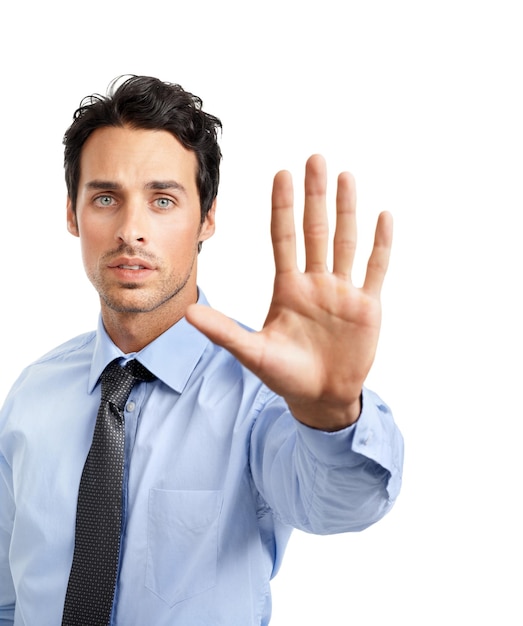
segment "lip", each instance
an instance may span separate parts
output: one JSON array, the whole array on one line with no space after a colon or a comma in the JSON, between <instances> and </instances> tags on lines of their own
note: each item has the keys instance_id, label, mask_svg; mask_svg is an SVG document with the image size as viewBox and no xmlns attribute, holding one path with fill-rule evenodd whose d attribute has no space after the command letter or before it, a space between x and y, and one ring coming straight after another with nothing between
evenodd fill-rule
<instances>
[{"instance_id":1,"label":"lip","mask_svg":"<svg viewBox=\"0 0 523 626\"><path fill-rule=\"evenodd\" d=\"M136 257L119 257L109 263L108 266L111 269L121 269L131 271L153 270L154 268L151 264L144 260L140 258ZM130 269L132 268L141 268L139 269Z\"/></svg>"},{"instance_id":2,"label":"lip","mask_svg":"<svg viewBox=\"0 0 523 626\"><path fill-rule=\"evenodd\" d=\"M142 280L151 275L155 268L148 262L138 257L118 257L110 262L107 267L114 274L121 280L126 282L133 281Z\"/></svg>"}]
</instances>

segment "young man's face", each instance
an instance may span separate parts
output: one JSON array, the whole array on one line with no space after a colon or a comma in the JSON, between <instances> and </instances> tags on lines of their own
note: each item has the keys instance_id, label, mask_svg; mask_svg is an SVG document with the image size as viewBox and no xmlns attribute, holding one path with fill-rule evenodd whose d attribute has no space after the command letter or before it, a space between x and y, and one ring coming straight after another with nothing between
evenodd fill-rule
<instances>
[{"instance_id":1,"label":"young man's face","mask_svg":"<svg viewBox=\"0 0 523 626\"><path fill-rule=\"evenodd\" d=\"M199 194L196 183L197 161L195 154L185 149L173 135L165 131L138 130L129 128L108 127L95 130L84 145L81 157L81 171L75 217L69 199L67 208L68 230L81 238L82 253L86 273L101 297L102 308L124 313L142 313L161 310L184 311L187 305L196 300L196 261L199 242L209 238L214 233L214 205L202 225Z\"/></svg>"}]
</instances>

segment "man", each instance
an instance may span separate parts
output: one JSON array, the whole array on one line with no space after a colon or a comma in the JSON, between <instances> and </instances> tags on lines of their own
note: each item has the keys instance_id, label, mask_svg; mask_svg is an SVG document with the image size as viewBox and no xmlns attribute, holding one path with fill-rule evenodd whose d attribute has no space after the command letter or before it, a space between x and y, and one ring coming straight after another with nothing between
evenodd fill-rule
<instances>
[{"instance_id":1,"label":"man","mask_svg":"<svg viewBox=\"0 0 523 626\"><path fill-rule=\"evenodd\" d=\"M276 269L273 298L263 330L253 333L210 308L197 283L197 257L204 241L213 236L221 154L216 140L221 121L202 111L200 99L173 85L148 77L132 77L112 87L107 97L94 96L83 102L64 138L68 230L80 239L85 270L100 297L101 313L98 329L67 342L28 367L13 386L0 415L0 624L111 624L127 626L261 625L269 622L271 610L269 581L278 569L292 527L319 534L361 530L380 519L392 506L400 489L403 443L387 406L363 385L374 358L380 324L380 291L388 263L392 234L391 215L380 214L363 288L357 290L349 280L355 248L355 191L350 174L339 175L333 271L326 271L327 225L325 202L326 172L322 157L312 156L306 166L304 223L306 270L297 271L291 176L285 171L275 175L273 190L272 237ZM106 401L108 390L120 392L120 378L104 378L113 365L132 390ZM101 443L102 423L120 436L119 443ZM140 362L140 380L119 366Z\"/></svg>"}]
</instances>

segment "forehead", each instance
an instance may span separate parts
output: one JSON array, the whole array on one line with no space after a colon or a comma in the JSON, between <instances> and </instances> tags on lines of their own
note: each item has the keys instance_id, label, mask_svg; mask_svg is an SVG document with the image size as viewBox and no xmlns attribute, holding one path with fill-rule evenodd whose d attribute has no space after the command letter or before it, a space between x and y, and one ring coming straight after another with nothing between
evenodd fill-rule
<instances>
[{"instance_id":1,"label":"forehead","mask_svg":"<svg viewBox=\"0 0 523 626\"><path fill-rule=\"evenodd\" d=\"M196 180L198 168L197 159L194 152L185 148L176 137L167 131L136 129L125 127L103 127L94 131L85 142L82 150L80 164L80 186L85 185L90 180L102 178L123 184L134 183L146 183L152 180L174 179L185 185L196 187Z\"/></svg>"}]
</instances>

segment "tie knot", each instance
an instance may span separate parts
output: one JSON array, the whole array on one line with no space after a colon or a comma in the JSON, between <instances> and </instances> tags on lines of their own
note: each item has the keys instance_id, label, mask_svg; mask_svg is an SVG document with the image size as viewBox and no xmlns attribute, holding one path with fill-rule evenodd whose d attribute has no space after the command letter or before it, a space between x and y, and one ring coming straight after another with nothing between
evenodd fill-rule
<instances>
[{"instance_id":1,"label":"tie knot","mask_svg":"<svg viewBox=\"0 0 523 626\"><path fill-rule=\"evenodd\" d=\"M133 359L126 364L124 368L127 371L135 378L140 381L149 382L155 380L156 376L149 371L148 369L135 359Z\"/></svg>"},{"instance_id":2,"label":"tie knot","mask_svg":"<svg viewBox=\"0 0 523 626\"><path fill-rule=\"evenodd\" d=\"M121 367L116 359L106 367L101 376L102 393L102 400L113 403L120 409L122 409L135 383L139 381L151 381L155 379L155 376L136 360L129 361L124 368Z\"/></svg>"}]
</instances>

